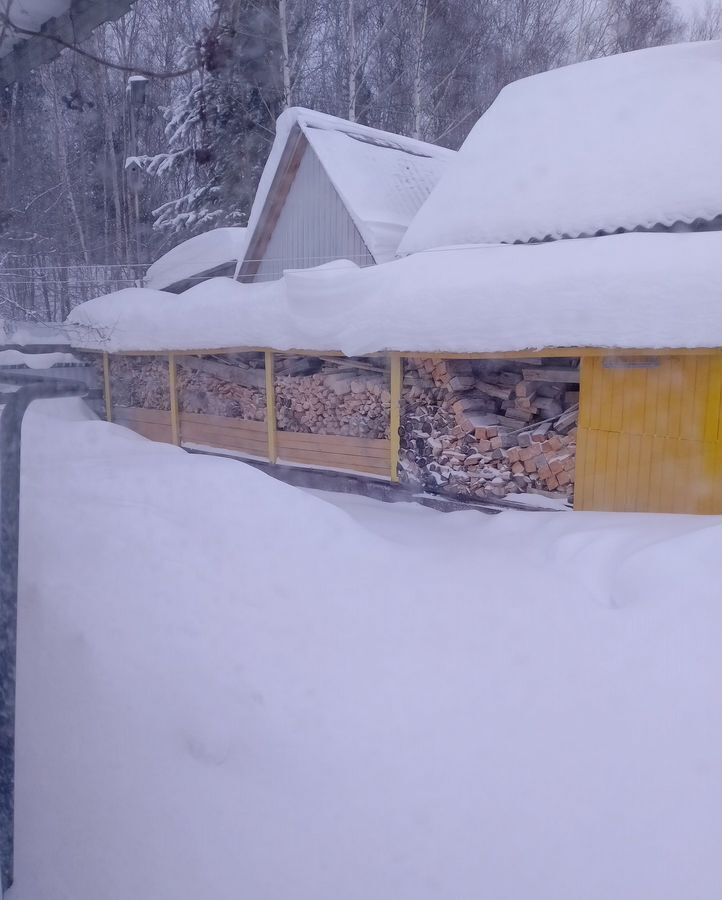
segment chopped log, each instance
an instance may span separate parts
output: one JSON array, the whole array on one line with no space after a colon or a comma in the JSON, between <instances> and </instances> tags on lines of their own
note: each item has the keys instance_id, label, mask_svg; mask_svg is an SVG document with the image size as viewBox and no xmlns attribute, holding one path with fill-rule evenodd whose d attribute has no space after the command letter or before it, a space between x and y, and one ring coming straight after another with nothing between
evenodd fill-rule
<instances>
[{"instance_id":1,"label":"chopped log","mask_svg":"<svg viewBox=\"0 0 722 900\"><path fill-rule=\"evenodd\" d=\"M477 391L499 400L507 400L511 397L513 388L509 387L498 386L481 381L477 381L472 385L476 391Z\"/></svg>"},{"instance_id":2,"label":"chopped log","mask_svg":"<svg viewBox=\"0 0 722 900\"><path fill-rule=\"evenodd\" d=\"M563 411L562 404L552 398L542 397L536 397L535 404L538 410L546 416L551 417L560 415Z\"/></svg>"},{"instance_id":3,"label":"chopped log","mask_svg":"<svg viewBox=\"0 0 722 900\"><path fill-rule=\"evenodd\" d=\"M560 416L554 424L555 430L564 434L570 430L573 426L577 424L578 416L578 404L575 404Z\"/></svg>"},{"instance_id":4,"label":"chopped log","mask_svg":"<svg viewBox=\"0 0 722 900\"><path fill-rule=\"evenodd\" d=\"M178 357L177 362L180 367L196 372L212 375L220 380L245 387L258 389L265 388L265 372L260 369L246 369L236 366L204 358L184 357Z\"/></svg>"},{"instance_id":5,"label":"chopped log","mask_svg":"<svg viewBox=\"0 0 722 900\"><path fill-rule=\"evenodd\" d=\"M473 376L455 375L448 381L447 385L448 389L454 392L464 392L469 390L475 386L475 380Z\"/></svg>"},{"instance_id":6,"label":"chopped log","mask_svg":"<svg viewBox=\"0 0 722 900\"><path fill-rule=\"evenodd\" d=\"M567 368L561 368L544 367L536 369L522 369L523 378L532 381L543 381L567 383L579 383L580 379L580 373L579 369Z\"/></svg>"}]
</instances>

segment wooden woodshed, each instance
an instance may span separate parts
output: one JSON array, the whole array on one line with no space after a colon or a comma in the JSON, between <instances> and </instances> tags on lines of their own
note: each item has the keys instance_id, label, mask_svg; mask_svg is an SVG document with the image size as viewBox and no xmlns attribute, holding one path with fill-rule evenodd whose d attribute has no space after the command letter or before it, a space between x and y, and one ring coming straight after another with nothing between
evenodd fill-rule
<instances>
[{"instance_id":1,"label":"wooden woodshed","mask_svg":"<svg viewBox=\"0 0 722 900\"><path fill-rule=\"evenodd\" d=\"M413 143L305 111L288 111L254 204L240 280L201 284L179 305L136 294L102 298L70 315L75 325L90 326L92 349L102 352L106 416L151 437L194 449L235 454L280 464L354 473L465 501L501 505L572 504L578 510L722 514L722 312L720 301L720 44L708 42L640 51L544 73L505 88L454 158L440 158ZM340 230L313 203L313 196L338 200L347 219ZM315 264L349 255L363 243L366 254L340 267L312 269Z\"/></svg>"}]
</instances>

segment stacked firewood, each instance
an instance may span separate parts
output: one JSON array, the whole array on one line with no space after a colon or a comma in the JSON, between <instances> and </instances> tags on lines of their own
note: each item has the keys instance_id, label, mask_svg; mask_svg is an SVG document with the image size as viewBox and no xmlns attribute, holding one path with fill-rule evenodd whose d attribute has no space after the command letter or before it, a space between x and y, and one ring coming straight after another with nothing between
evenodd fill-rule
<instances>
[{"instance_id":1,"label":"stacked firewood","mask_svg":"<svg viewBox=\"0 0 722 900\"><path fill-rule=\"evenodd\" d=\"M112 358L110 366L112 406L123 407L132 407L168 411L170 407L169 372L167 359L159 357L137 356L117 356Z\"/></svg>"},{"instance_id":2,"label":"stacked firewood","mask_svg":"<svg viewBox=\"0 0 722 900\"><path fill-rule=\"evenodd\" d=\"M579 388L578 360L531 360L446 360L416 359L407 361L404 379L401 437L400 476L402 481L458 497L499 498L518 493L540 493L567 499L573 494Z\"/></svg>"},{"instance_id":3,"label":"stacked firewood","mask_svg":"<svg viewBox=\"0 0 722 900\"><path fill-rule=\"evenodd\" d=\"M374 439L388 437L390 400L388 377L383 367L361 360L325 361L305 358L280 361L276 365L277 376L275 382L277 427L286 431L359 437Z\"/></svg>"},{"instance_id":4,"label":"stacked firewood","mask_svg":"<svg viewBox=\"0 0 722 900\"><path fill-rule=\"evenodd\" d=\"M266 413L265 374L262 355L238 354L231 357L178 357L177 362L177 379L179 394L179 405L182 412L199 413L247 420L264 421Z\"/></svg>"}]
</instances>

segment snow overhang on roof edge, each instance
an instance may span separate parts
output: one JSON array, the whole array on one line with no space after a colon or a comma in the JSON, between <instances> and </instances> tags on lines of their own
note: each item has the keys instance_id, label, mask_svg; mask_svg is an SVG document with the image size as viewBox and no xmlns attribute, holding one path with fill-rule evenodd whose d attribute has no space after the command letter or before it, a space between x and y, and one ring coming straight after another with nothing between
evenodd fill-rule
<instances>
[{"instance_id":1,"label":"snow overhang on roof edge","mask_svg":"<svg viewBox=\"0 0 722 900\"><path fill-rule=\"evenodd\" d=\"M9 50L0 54L0 88L27 78L33 70L57 57L67 45L74 45L86 40L95 29L105 22L117 19L129 11L135 0L68 0L65 12L55 16L49 15L36 30L43 33L28 37L20 35Z\"/></svg>"}]
</instances>

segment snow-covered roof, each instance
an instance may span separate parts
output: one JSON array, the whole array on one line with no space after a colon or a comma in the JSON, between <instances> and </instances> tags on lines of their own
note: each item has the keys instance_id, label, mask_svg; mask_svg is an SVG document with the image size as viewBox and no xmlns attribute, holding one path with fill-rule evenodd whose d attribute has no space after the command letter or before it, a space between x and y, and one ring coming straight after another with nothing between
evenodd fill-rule
<instances>
[{"instance_id":1,"label":"snow-covered roof","mask_svg":"<svg viewBox=\"0 0 722 900\"><path fill-rule=\"evenodd\" d=\"M401 253L454 244L525 241L585 235L713 219L722 213L722 166L720 112L722 105L722 57L719 41L652 48L569 66L521 80L506 87L471 132L457 156L409 228L401 246Z\"/></svg>"},{"instance_id":2,"label":"snow-covered roof","mask_svg":"<svg viewBox=\"0 0 722 900\"><path fill-rule=\"evenodd\" d=\"M131 289L94 299L74 309L68 319L74 346L108 350L180 350L264 346L279 349L339 350L350 356L386 350L414 352L487 352L520 351L550 347L685 348L721 346L722 236L719 232L675 234L639 233L528 245L502 245L448 249L416 254L390 263L360 269L350 262L288 272L278 281L246 284L223 278L206 281L176 297L148 289Z\"/></svg>"},{"instance_id":3,"label":"snow-covered roof","mask_svg":"<svg viewBox=\"0 0 722 900\"><path fill-rule=\"evenodd\" d=\"M146 273L144 280L147 287L162 290L172 285L204 274L228 263L236 264L245 251L247 230L242 227L218 228L189 239L176 246L150 266Z\"/></svg>"},{"instance_id":4,"label":"snow-covered roof","mask_svg":"<svg viewBox=\"0 0 722 900\"><path fill-rule=\"evenodd\" d=\"M35 31L39 30L48 20L67 12L71 5L71 0L21 0L21 2L10 4L8 13L12 22L22 28ZM2 37L0 44L0 57L4 56L11 51L15 43L26 38L11 32ZM0 5L0 13L6 13L6 5L3 1Z\"/></svg>"},{"instance_id":5,"label":"snow-covered roof","mask_svg":"<svg viewBox=\"0 0 722 900\"><path fill-rule=\"evenodd\" d=\"M70 33L77 42L82 42L100 23L119 17L128 11L134 0L108 0L82 3L71 0L10 0L0 0L0 13L7 14L11 22L20 28L34 32L41 31L49 35L57 34L66 39ZM5 31L0 27L0 60L14 53L16 66L0 66L0 85L11 82L16 77L57 56L63 49L63 43L19 33L9 28Z\"/></svg>"},{"instance_id":6,"label":"snow-covered roof","mask_svg":"<svg viewBox=\"0 0 722 900\"><path fill-rule=\"evenodd\" d=\"M260 221L290 135L297 125L317 155L374 259L378 263L392 259L409 224L455 155L454 151L303 108L290 108L277 119L276 136L255 197L248 224L249 234L253 235Z\"/></svg>"}]
</instances>

